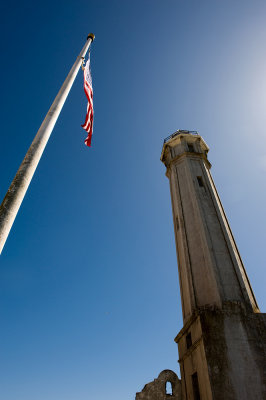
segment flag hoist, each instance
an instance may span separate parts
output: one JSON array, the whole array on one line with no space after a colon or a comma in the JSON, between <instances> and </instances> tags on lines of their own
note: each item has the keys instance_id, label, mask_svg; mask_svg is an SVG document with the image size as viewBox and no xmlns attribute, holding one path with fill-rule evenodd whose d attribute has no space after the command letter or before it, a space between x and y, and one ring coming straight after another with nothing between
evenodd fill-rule
<instances>
[{"instance_id":1,"label":"flag hoist","mask_svg":"<svg viewBox=\"0 0 266 400\"><path fill-rule=\"evenodd\" d=\"M11 228L16 216L41 157L56 122L75 79L82 64L85 56L91 44L95 37L94 34L90 33L87 38L86 42L65 80L38 131L27 153L16 174L0 207L0 253L1 253Z\"/></svg>"}]
</instances>

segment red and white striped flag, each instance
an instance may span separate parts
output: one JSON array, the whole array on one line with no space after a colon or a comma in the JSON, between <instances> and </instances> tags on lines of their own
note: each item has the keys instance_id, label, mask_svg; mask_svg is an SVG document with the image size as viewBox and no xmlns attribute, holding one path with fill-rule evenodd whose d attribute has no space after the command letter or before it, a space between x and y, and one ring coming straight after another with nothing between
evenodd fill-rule
<instances>
[{"instance_id":1,"label":"red and white striped flag","mask_svg":"<svg viewBox=\"0 0 266 400\"><path fill-rule=\"evenodd\" d=\"M88 134L87 138L85 140L85 144L90 147L91 145L91 141L93 130L93 95L92 80L90 66L90 54L84 69L84 89L88 102L87 108L87 112L85 122L82 126L82 127Z\"/></svg>"}]
</instances>

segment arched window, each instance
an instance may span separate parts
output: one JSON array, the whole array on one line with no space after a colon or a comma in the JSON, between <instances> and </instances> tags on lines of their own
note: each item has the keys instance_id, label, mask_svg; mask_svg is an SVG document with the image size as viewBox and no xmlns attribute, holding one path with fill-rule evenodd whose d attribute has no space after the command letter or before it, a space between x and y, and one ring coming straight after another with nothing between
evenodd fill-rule
<instances>
[{"instance_id":1,"label":"arched window","mask_svg":"<svg viewBox=\"0 0 266 400\"><path fill-rule=\"evenodd\" d=\"M174 394L172 392L172 383L169 381L167 381L166 384L166 394L170 395Z\"/></svg>"}]
</instances>

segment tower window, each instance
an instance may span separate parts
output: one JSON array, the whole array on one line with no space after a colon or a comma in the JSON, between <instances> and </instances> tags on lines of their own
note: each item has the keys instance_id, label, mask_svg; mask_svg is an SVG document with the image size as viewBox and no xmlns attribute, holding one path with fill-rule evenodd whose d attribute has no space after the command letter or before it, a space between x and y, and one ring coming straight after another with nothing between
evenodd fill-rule
<instances>
[{"instance_id":1,"label":"tower window","mask_svg":"<svg viewBox=\"0 0 266 400\"><path fill-rule=\"evenodd\" d=\"M188 144L187 143L189 152L194 152L195 151L194 148L193 144Z\"/></svg>"},{"instance_id":2,"label":"tower window","mask_svg":"<svg viewBox=\"0 0 266 400\"><path fill-rule=\"evenodd\" d=\"M166 386L165 388L166 394L173 396L171 395L173 395L172 388L172 383L169 381L166 382Z\"/></svg>"},{"instance_id":3,"label":"tower window","mask_svg":"<svg viewBox=\"0 0 266 400\"><path fill-rule=\"evenodd\" d=\"M197 180L200 187L204 187L204 184L201 176L197 176Z\"/></svg>"},{"instance_id":4,"label":"tower window","mask_svg":"<svg viewBox=\"0 0 266 400\"><path fill-rule=\"evenodd\" d=\"M188 333L186 336L186 344L188 350L192 345L192 340L191 333Z\"/></svg>"},{"instance_id":5,"label":"tower window","mask_svg":"<svg viewBox=\"0 0 266 400\"><path fill-rule=\"evenodd\" d=\"M192 377L192 383L194 398L194 400L200 400L200 395L198 379L197 373L196 371L193 375L192 373L191 379Z\"/></svg>"},{"instance_id":6,"label":"tower window","mask_svg":"<svg viewBox=\"0 0 266 400\"><path fill-rule=\"evenodd\" d=\"M176 230L179 230L179 221L177 215L176 218Z\"/></svg>"}]
</instances>

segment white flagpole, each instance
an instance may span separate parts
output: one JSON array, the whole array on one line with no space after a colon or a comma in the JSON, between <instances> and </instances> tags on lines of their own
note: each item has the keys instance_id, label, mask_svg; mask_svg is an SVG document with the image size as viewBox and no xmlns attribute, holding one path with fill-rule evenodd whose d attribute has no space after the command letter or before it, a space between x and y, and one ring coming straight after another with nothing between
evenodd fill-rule
<instances>
[{"instance_id":1,"label":"white flagpole","mask_svg":"<svg viewBox=\"0 0 266 400\"><path fill-rule=\"evenodd\" d=\"M36 135L27 153L16 174L0 207L0 255L16 216L27 190L49 138L71 88L90 45L94 39L94 34L90 33L84 46L71 69L49 110Z\"/></svg>"}]
</instances>

